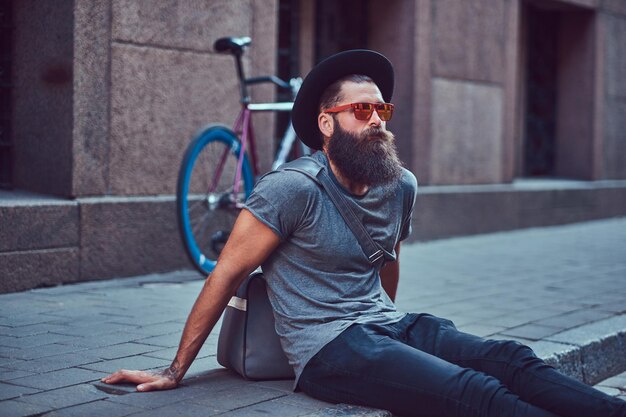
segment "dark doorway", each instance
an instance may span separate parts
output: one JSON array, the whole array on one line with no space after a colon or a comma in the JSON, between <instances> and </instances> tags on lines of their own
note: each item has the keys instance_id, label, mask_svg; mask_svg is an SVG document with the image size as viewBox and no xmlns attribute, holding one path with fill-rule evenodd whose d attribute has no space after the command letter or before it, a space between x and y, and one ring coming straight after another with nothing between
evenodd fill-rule
<instances>
[{"instance_id":1,"label":"dark doorway","mask_svg":"<svg viewBox=\"0 0 626 417\"><path fill-rule=\"evenodd\" d=\"M554 169L556 149L557 88L558 44L558 29L559 15L557 11L539 9L529 5L527 9L527 50L525 127L523 170L523 176L554 176Z\"/></svg>"},{"instance_id":2,"label":"dark doorway","mask_svg":"<svg viewBox=\"0 0 626 417\"><path fill-rule=\"evenodd\" d=\"M524 9L526 41L524 139L521 173L525 176L544 176L593 180L594 107L596 44L595 10L577 7L565 2L527 0Z\"/></svg>"},{"instance_id":3,"label":"dark doorway","mask_svg":"<svg viewBox=\"0 0 626 417\"><path fill-rule=\"evenodd\" d=\"M278 52L277 59L278 76L284 80L288 80L293 77L306 75L307 68L300 63L302 41L312 42L312 65L333 54L343 50L367 47L368 6L369 2L360 0L318 0L312 4L304 4L309 0L279 0ZM276 121L276 132L283 132L288 125L288 114L278 114ZM314 19L313 29L311 33L302 33L301 23L308 18ZM289 93L279 89L277 93L278 100L289 100Z\"/></svg>"},{"instance_id":4,"label":"dark doorway","mask_svg":"<svg viewBox=\"0 0 626 417\"><path fill-rule=\"evenodd\" d=\"M344 0L340 1L332 0L317 0L316 5L316 40L315 49L317 62L333 54L344 50L367 47L368 5L369 2L360 0Z\"/></svg>"}]
</instances>

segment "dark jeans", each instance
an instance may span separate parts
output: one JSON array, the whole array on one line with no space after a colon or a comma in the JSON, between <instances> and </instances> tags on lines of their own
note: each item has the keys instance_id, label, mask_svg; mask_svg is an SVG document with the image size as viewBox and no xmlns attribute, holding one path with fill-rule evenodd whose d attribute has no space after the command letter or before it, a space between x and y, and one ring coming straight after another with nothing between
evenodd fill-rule
<instances>
[{"instance_id":1,"label":"dark jeans","mask_svg":"<svg viewBox=\"0 0 626 417\"><path fill-rule=\"evenodd\" d=\"M330 402L342 402L385 409L402 416L465 417L475 416L598 417L626 417L626 403L563 375L537 358L531 349L517 342L488 340L458 331L450 321L425 314L413 314L392 325L352 325L313 357L304 369L298 385L308 395Z\"/></svg>"}]
</instances>

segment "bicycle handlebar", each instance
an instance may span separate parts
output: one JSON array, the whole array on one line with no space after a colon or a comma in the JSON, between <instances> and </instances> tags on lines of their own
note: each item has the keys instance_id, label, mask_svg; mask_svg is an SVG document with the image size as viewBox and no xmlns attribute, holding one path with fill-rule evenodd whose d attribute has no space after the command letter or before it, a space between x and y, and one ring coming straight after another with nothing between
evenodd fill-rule
<instances>
[{"instance_id":1,"label":"bicycle handlebar","mask_svg":"<svg viewBox=\"0 0 626 417\"><path fill-rule=\"evenodd\" d=\"M291 91L294 99L302 82L301 78L294 78L289 81L285 81L274 75L245 78L243 65L241 59L245 49L252 43L250 37L230 37L218 39L214 44L215 51L219 53L230 53L235 59L240 86L241 102L249 104L250 98L246 86L263 83L272 83L281 88Z\"/></svg>"},{"instance_id":2,"label":"bicycle handlebar","mask_svg":"<svg viewBox=\"0 0 626 417\"><path fill-rule=\"evenodd\" d=\"M292 89L291 85L287 82L277 77L272 75L273 76L261 76L249 78L245 79L245 84L249 85L263 83L273 83L279 87L285 89Z\"/></svg>"}]
</instances>

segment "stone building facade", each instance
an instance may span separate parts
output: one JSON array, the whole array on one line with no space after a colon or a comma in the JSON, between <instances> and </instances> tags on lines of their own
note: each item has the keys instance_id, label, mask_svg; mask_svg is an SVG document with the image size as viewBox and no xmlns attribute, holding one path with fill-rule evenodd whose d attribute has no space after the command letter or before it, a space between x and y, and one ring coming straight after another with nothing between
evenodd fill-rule
<instances>
[{"instance_id":1,"label":"stone building facade","mask_svg":"<svg viewBox=\"0 0 626 417\"><path fill-rule=\"evenodd\" d=\"M238 89L232 57L213 52L213 41L222 36L250 36L254 42L243 60L249 75L306 73L317 60L341 49L366 46L388 55L396 67L397 85L394 102L398 108L390 127L396 134L401 157L423 185L415 215L415 240L626 215L626 0L346 0L339 2L328 0L15 0L6 2L9 13L3 13L2 136L0 140L0 233L0 293L47 285L190 268L181 247L174 210L176 178L182 154L195 131L210 122L231 125L238 109ZM270 167L275 119L264 114L255 119L263 169ZM255 101L275 98L274 89L262 86L253 92Z\"/></svg>"}]
</instances>

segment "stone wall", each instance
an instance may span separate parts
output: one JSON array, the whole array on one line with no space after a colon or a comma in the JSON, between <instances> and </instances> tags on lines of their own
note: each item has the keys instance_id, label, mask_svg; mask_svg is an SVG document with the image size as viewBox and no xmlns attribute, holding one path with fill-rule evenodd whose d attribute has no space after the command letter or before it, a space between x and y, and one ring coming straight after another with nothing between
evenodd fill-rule
<instances>
[{"instance_id":1,"label":"stone wall","mask_svg":"<svg viewBox=\"0 0 626 417\"><path fill-rule=\"evenodd\" d=\"M81 157L95 163L95 168L85 161L75 172L77 195L140 195L173 194L180 161L185 148L196 131L210 122L232 125L239 108L238 85L233 57L213 52L213 43L217 38L229 35L253 37L252 52L243 57L248 74L273 74L275 69L275 62L259 51L275 50L276 2L265 2L263 9L250 0L230 1L225 0L182 2L163 2L116 0L111 1L110 17L100 1L77 0L77 14L83 17L86 26L93 11L102 28L99 40L110 46L94 56L94 60L108 63L85 68L83 75L87 83L99 83L103 74L109 77L110 87L106 94L100 94L102 89L84 89L83 101L99 107L106 125L108 111L108 126L103 126L103 132L108 132L106 149L95 150L93 159L79 151ZM261 138L270 138L272 131L268 119L257 122ZM81 149L90 149L88 137L76 136L75 142ZM92 33L77 33L77 44L87 44ZM271 99L273 90L266 88L256 95ZM95 189L77 186L86 182L89 177ZM106 17L110 18L110 33L106 29ZM270 153L263 153L264 162Z\"/></svg>"},{"instance_id":2,"label":"stone wall","mask_svg":"<svg viewBox=\"0 0 626 417\"><path fill-rule=\"evenodd\" d=\"M275 74L277 0L259 2L251 0L172 1L124 0L15 0L16 45L14 101L15 187L40 194L17 191L0 193L0 293L62 283L118 277L192 267L184 254L175 217L175 184L182 155L195 132L208 123L233 124L239 109L239 93L234 58L213 52L213 41L222 36L250 36L254 43L243 59L248 76ZM262 169L268 169L272 156L273 117L266 114L254 118ZM255 100L272 100L275 92L272 86L254 87L252 94Z\"/></svg>"},{"instance_id":3,"label":"stone wall","mask_svg":"<svg viewBox=\"0 0 626 417\"><path fill-rule=\"evenodd\" d=\"M51 194L66 196L70 194L72 162L72 125L73 31L74 23L72 18L73 0L61 0L57 2L26 0L14 2L14 31L13 89L13 112L12 129L14 148L14 181L16 187Z\"/></svg>"},{"instance_id":4,"label":"stone wall","mask_svg":"<svg viewBox=\"0 0 626 417\"><path fill-rule=\"evenodd\" d=\"M507 183L523 174L525 100L526 30L525 8L531 6L559 12L557 68L558 78L555 176L573 179L623 179L626 171L626 108L624 104L626 40L624 5L618 1L568 0L546 2L531 0L471 0L460 2L452 0L418 0L398 2L391 8L374 1L370 2L369 46L381 51L391 58L397 70L397 86L394 100L398 105L398 121L393 120L389 127L398 135L398 146L402 159L423 184L436 185L488 184Z\"/></svg>"},{"instance_id":5,"label":"stone wall","mask_svg":"<svg viewBox=\"0 0 626 417\"><path fill-rule=\"evenodd\" d=\"M190 267L179 239L174 209L175 184L182 153L196 130L210 122L232 125L238 108L238 89L233 58L212 52L213 41L220 36L250 36L254 43L243 60L249 76L276 74L277 0L167 0L15 0L16 44L14 110L15 186L47 195L43 197L0 192L0 292L86 280L103 279ZM561 66L572 57L586 61L586 66L565 71L561 136L563 143L580 143L561 165L576 168L570 161L580 161L584 169L560 172L573 178L585 169L584 179L626 179L626 3L622 0L399 0L391 3L369 0L368 44L393 60L398 76L394 99L398 110L390 126L397 135L401 158L424 185L416 213L415 238L419 240L625 215L626 187L623 182L578 184L574 190L560 183L538 191L508 185L519 173L523 116L524 6L539 3L586 13L585 32L577 31L577 19L569 20L570 32L583 36L583 49L562 50ZM255 116L262 171L268 169L272 156L273 119L269 113ZM271 100L275 94L272 87L255 88L252 95L259 100ZM308 7L302 18L309 19L306 32L313 37L315 16ZM308 47L305 61L310 62L314 38L300 41Z\"/></svg>"},{"instance_id":6,"label":"stone wall","mask_svg":"<svg viewBox=\"0 0 626 417\"><path fill-rule=\"evenodd\" d=\"M599 99L603 100L604 108L604 118L596 122L603 124L604 132L602 147L603 163L602 178L626 179L626 6L623 1L618 9L618 3L614 2L614 10L622 13L609 13L603 14L599 17L604 25L604 84L602 94Z\"/></svg>"},{"instance_id":7,"label":"stone wall","mask_svg":"<svg viewBox=\"0 0 626 417\"><path fill-rule=\"evenodd\" d=\"M465 184L506 182L512 179L512 173L507 174L507 159L512 153L505 145L513 140L512 119L507 116L514 111L515 102L509 98L515 94L515 73L516 55L509 52L511 40L517 33L507 28L517 23L516 2L477 0L460 2L451 0L419 0L394 3L393 7L374 1L370 2L369 46L386 54L396 66L396 90L393 101L397 104L397 120L391 121L390 128L396 133L401 158L416 175L422 184Z\"/></svg>"}]
</instances>

